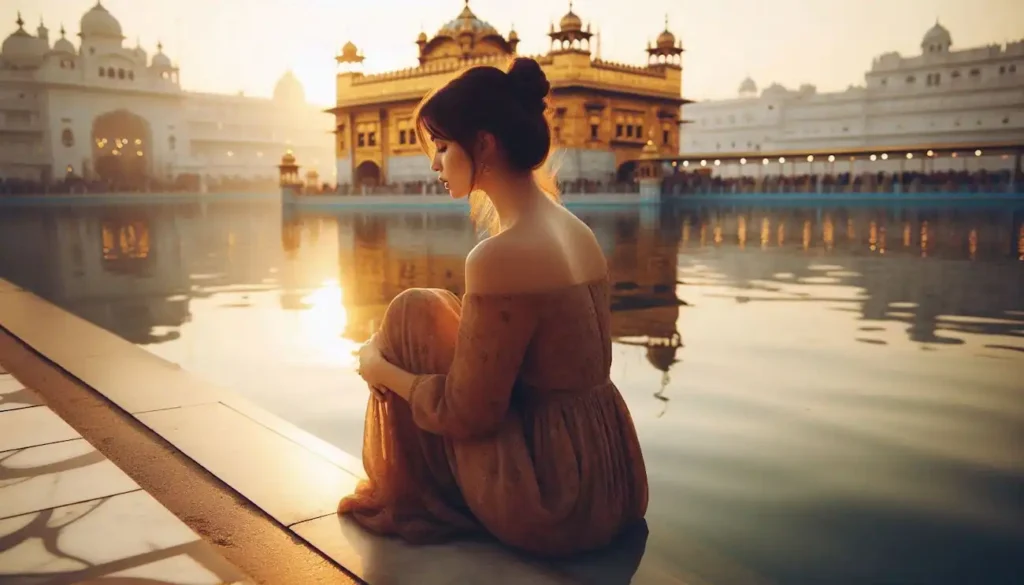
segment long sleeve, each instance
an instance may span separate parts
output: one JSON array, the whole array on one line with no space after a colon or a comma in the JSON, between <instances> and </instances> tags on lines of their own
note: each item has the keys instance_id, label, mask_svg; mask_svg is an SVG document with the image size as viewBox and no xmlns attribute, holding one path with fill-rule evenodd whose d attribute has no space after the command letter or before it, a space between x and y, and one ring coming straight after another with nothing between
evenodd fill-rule
<instances>
[{"instance_id":1,"label":"long sleeve","mask_svg":"<svg viewBox=\"0 0 1024 585\"><path fill-rule=\"evenodd\" d=\"M511 392L518 377L524 356L537 324L537 309L530 295L465 295L453 361L448 375L422 375L418 377L410 394L410 404L415 424L427 432L454 438L466 438L485 435L497 429L508 411Z\"/></svg>"}]
</instances>

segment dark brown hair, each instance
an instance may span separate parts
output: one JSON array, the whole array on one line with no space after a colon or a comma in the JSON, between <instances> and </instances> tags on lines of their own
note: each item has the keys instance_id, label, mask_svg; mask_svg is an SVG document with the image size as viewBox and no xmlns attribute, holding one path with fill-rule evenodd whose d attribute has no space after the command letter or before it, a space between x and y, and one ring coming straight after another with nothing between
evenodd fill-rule
<instances>
[{"instance_id":1,"label":"dark brown hair","mask_svg":"<svg viewBox=\"0 0 1024 585\"><path fill-rule=\"evenodd\" d=\"M469 156L473 174L471 178L471 205L476 216L494 215L484 201L473 201L482 197L475 192L476 166L474 155L481 131L494 135L509 167L518 172L534 172L544 191L557 200L557 191L552 177L538 172L547 160L551 150L551 131L546 115L547 101L550 85L544 72L534 59L516 57L505 70L490 66L476 66L468 69L424 98L415 114L416 131L421 145L429 156L433 155L433 144L430 137L456 142Z\"/></svg>"}]
</instances>

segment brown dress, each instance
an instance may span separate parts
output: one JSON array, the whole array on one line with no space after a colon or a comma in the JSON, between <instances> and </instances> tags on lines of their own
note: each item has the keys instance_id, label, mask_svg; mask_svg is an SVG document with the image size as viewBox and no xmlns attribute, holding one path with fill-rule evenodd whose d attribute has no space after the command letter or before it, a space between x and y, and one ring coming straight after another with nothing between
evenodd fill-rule
<instances>
[{"instance_id":1,"label":"brown dress","mask_svg":"<svg viewBox=\"0 0 1024 585\"><path fill-rule=\"evenodd\" d=\"M506 295L467 294L463 302L446 290L410 289L397 296L388 308L380 333L382 350L388 361L418 376L408 402L388 391L386 401L370 399L365 422L363 461L368 479L339 504L339 513L349 513L361 525L373 532L400 536L412 542L435 542L484 530L510 546L545 555L563 555L605 546L627 525L644 517L648 501L647 476L634 425L623 399L609 378L611 358L609 283L604 279L547 292Z\"/></svg>"}]
</instances>

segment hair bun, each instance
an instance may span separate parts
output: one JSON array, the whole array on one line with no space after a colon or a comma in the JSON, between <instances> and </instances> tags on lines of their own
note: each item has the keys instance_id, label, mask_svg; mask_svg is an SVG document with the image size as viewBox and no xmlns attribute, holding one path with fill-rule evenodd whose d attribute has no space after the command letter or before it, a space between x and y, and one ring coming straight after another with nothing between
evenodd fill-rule
<instances>
[{"instance_id":1,"label":"hair bun","mask_svg":"<svg viewBox=\"0 0 1024 585\"><path fill-rule=\"evenodd\" d=\"M511 88L527 110L533 112L543 112L546 107L545 99L549 92L551 87L544 72L535 59L525 58L516 58L507 73L508 78Z\"/></svg>"}]
</instances>

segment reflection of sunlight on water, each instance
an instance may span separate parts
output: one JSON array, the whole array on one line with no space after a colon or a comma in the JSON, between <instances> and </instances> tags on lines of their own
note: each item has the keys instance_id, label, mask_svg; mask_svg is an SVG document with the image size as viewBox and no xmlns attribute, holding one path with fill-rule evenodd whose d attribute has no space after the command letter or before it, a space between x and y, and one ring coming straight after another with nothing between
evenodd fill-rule
<instances>
[{"instance_id":1,"label":"reflection of sunlight on water","mask_svg":"<svg viewBox=\"0 0 1024 585\"><path fill-rule=\"evenodd\" d=\"M337 280L331 279L324 282L320 288L314 290L302 298L302 303L308 306L307 310L300 312L300 331L303 342L309 344L314 353L311 357L316 361L324 361L332 365L347 367L355 367L355 358L352 353L359 345L340 336L347 323L348 315L342 300L343 292Z\"/></svg>"}]
</instances>

